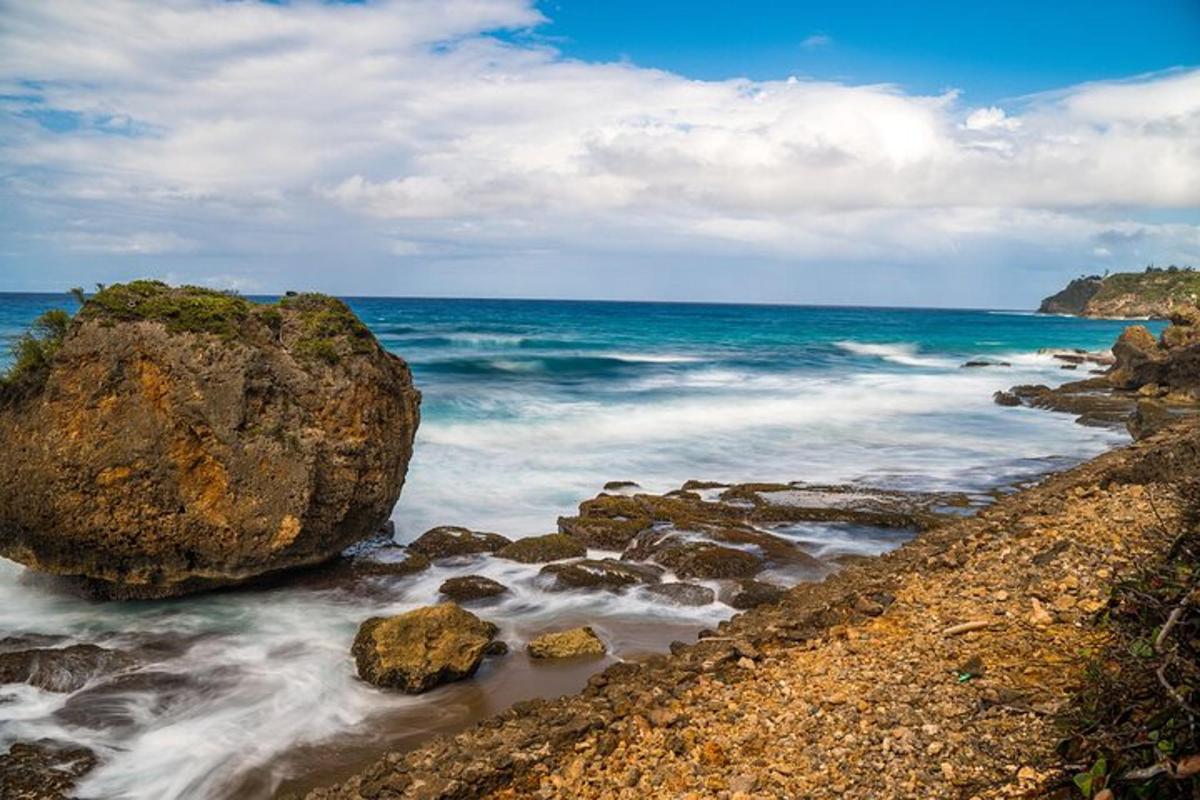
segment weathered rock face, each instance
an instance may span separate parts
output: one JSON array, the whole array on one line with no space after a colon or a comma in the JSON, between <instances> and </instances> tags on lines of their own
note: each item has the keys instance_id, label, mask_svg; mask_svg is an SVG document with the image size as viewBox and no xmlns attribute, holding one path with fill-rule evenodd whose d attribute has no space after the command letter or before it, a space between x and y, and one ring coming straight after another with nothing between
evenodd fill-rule
<instances>
[{"instance_id":1,"label":"weathered rock face","mask_svg":"<svg viewBox=\"0 0 1200 800\"><path fill-rule=\"evenodd\" d=\"M0 555L47 573L83 577L96 593L116 597L161 597L232 583L268 572L320 562L380 528L400 495L417 425L420 396L403 361L385 352L342 302L318 295L298 295L269 306L206 290L172 289L155 281L109 287L90 298L73 321L37 391L4 399L0 422Z\"/></svg>"},{"instance_id":2,"label":"weathered rock face","mask_svg":"<svg viewBox=\"0 0 1200 800\"><path fill-rule=\"evenodd\" d=\"M527 650L531 657L537 659L548 659L603 655L606 651L606 646L590 627L587 626L564 631L544 634L529 642Z\"/></svg>"},{"instance_id":3,"label":"weathered rock face","mask_svg":"<svg viewBox=\"0 0 1200 800\"><path fill-rule=\"evenodd\" d=\"M588 589L602 589L610 591L619 591L636 584L656 583L660 580L663 570L652 565L629 563L610 558L601 560L585 559L569 562L551 563L541 569L540 574L551 579L548 586L551 590Z\"/></svg>"},{"instance_id":4,"label":"weathered rock face","mask_svg":"<svg viewBox=\"0 0 1200 800\"><path fill-rule=\"evenodd\" d=\"M494 624L482 620L451 602L386 618L371 618L361 625L352 648L359 676L375 686L399 689L408 693L421 693L444 683L470 677L478 668L498 630Z\"/></svg>"}]
</instances>

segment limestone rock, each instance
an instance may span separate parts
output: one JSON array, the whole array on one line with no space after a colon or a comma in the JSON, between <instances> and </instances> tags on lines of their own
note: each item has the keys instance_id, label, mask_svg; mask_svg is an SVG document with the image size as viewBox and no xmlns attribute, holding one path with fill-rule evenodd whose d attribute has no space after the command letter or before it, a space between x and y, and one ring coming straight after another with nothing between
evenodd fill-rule
<instances>
[{"instance_id":1,"label":"limestone rock","mask_svg":"<svg viewBox=\"0 0 1200 800\"><path fill-rule=\"evenodd\" d=\"M90 298L70 323L47 368L33 376L9 376L0 399L0 554L38 571L81 578L99 596L161 597L234 583L269 572L322 562L378 530L386 522L402 488L417 425L420 398L405 362L386 352L344 303L329 297L301 294L267 306L215 291L141 281L109 287Z\"/></svg>"},{"instance_id":2,"label":"limestone rock","mask_svg":"<svg viewBox=\"0 0 1200 800\"><path fill-rule=\"evenodd\" d=\"M369 619L361 625L352 648L359 676L373 685L398 689L415 695L447 682L461 680L474 674L498 631L497 627L452 603L422 608L392 617Z\"/></svg>"},{"instance_id":3,"label":"limestone rock","mask_svg":"<svg viewBox=\"0 0 1200 800\"><path fill-rule=\"evenodd\" d=\"M606 646L590 627L585 626L564 631L544 634L531 641L526 648L530 656L537 659L552 659L585 656L603 655L606 651Z\"/></svg>"}]
</instances>

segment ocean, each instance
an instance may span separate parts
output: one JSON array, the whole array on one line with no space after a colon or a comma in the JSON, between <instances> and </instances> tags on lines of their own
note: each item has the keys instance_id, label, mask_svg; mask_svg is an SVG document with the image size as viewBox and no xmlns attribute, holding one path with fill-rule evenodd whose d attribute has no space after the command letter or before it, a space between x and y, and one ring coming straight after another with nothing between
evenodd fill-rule
<instances>
[{"instance_id":1,"label":"ocean","mask_svg":"<svg viewBox=\"0 0 1200 800\"><path fill-rule=\"evenodd\" d=\"M1054 384L1087 376L1087 365L1068 371L1042 348L1107 349L1126 323L1001 311L549 301L350 298L346 300L388 349L407 359L424 396L421 426L403 494L393 516L401 542L443 523L519 536L545 533L610 480L630 480L658 493L693 479L726 481L806 481L967 492L980 498L1088 458L1129 438L1122 431L1076 425L1068 415L994 405L991 393L1021 383ZM544 592L533 578L537 567L491 561L437 566L415 577L380 579L366 591L300 583L221 592L170 601L102 605L63 595L9 562L0 562L0 637L40 634L59 644L86 642L127 651L137 668L66 695L22 685L0 686L0 745L47 736L93 747L102 761L77 790L80 798L251 798L302 789L344 776L386 747L405 747L498 710L517 699L574 691L598 665L530 665L519 652L524 641L546 628L587 622L609 640L612 660L656 651L734 613L721 603L697 608L668 608L644 596ZM516 654L487 664L475 679L415 698L382 693L356 681L348 650L358 624L369 616L430 604L446 576L483 573L513 587L507 598L479 613L498 623ZM813 524L802 537L816 555L875 554L897 545L904 534ZM64 295L0 295L0 340L12 340L46 307L72 307ZM1010 365L963 369L964 361L983 358Z\"/></svg>"}]
</instances>

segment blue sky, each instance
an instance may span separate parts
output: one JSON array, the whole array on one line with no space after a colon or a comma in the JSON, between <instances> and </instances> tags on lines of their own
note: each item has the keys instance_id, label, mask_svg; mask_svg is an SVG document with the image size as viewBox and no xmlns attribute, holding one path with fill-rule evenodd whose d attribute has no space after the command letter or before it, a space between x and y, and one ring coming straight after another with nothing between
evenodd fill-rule
<instances>
[{"instance_id":1,"label":"blue sky","mask_svg":"<svg viewBox=\"0 0 1200 800\"><path fill-rule=\"evenodd\" d=\"M671 70L696 78L717 79L739 76L765 80L793 74L858 83L891 82L917 92L936 93L950 87L961 89L976 102L991 102L1088 81L1118 78L1200 63L1200 3L1195 0L1147 0L1140 2L1093 0L966 2L952 0L836 2L665 2L544 0L538 4L551 22L539 30L569 56L590 60L630 59L637 64Z\"/></svg>"},{"instance_id":2,"label":"blue sky","mask_svg":"<svg viewBox=\"0 0 1200 800\"><path fill-rule=\"evenodd\" d=\"M0 290L47 290L148 276L255 292L309 289L351 294L698 300L1027 307L1076 274L1162 263L1200 263L1200 6L1197 2L1091 3L656 3L511 0L372 0L356 3L189 0L0 0Z\"/></svg>"}]
</instances>

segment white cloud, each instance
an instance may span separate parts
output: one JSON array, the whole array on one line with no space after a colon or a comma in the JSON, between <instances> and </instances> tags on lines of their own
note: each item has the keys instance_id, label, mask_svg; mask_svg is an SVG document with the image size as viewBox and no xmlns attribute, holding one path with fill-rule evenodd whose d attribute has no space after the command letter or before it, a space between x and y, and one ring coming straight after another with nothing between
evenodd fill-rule
<instances>
[{"instance_id":1,"label":"white cloud","mask_svg":"<svg viewBox=\"0 0 1200 800\"><path fill-rule=\"evenodd\" d=\"M88 254L155 255L173 253L185 253L196 249L198 243L170 232L138 232L126 234L112 234L76 231L63 234L57 238L69 251Z\"/></svg>"},{"instance_id":2,"label":"white cloud","mask_svg":"<svg viewBox=\"0 0 1200 800\"><path fill-rule=\"evenodd\" d=\"M38 240L56 239L70 251L289 259L302 266L315 240L351 249L360 260L496 254L659 251L683 257L736 248L739 254L821 263L830 259L913 262L985 242L1042 248L1046 258L1100 257L1093 238L1146 212L1196 209L1200 198L1200 70L1073 87L998 107L966 108L956 92L924 97L887 85L860 86L803 79L701 81L625 63L593 64L567 59L543 44L512 44L488 33L537 26L542 16L525 0L397 0L356 5L309 2L274 5L253 2L0 0L0 165L0 203L23 209ZM1182 261L1199 252L1195 225L1137 223L1149 238L1099 245L1121 259L1154 242ZM87 231L51 236L78 214L93 219ZM24 230L3 233L23 242Z\"/></svg>"},{"instance_id":3,"label":"white cloud","mask_svg":"<svg viewBox=\"0 0 1200 800\"><path fill-rule=\"evenodd\" d=\"M832 37L825 34L818 33L807 36L801 43L802 47L809 49L813 49L825 47L832 45L833 41Z\"/></svg>"}]
</instances>

